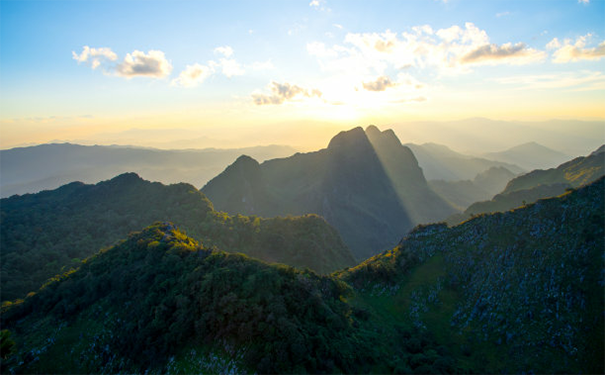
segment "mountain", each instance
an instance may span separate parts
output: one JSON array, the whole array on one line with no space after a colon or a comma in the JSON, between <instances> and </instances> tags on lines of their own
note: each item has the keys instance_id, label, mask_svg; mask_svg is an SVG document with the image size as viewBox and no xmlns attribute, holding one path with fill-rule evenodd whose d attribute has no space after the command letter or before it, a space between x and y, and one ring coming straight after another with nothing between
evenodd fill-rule
<instances>
[{"instance_id":1,"label":"mountain","mask_svg":"<svg viewBox=\"0 0 605 375\"><path fill-rule=\"evenodd\" d=\"M394 133L388 130L383 132L371 125L365 132L361 127L341 132L332 139L326 149L304 154L299 153L287 158L269 160L260 164L248 157L242 157L202 188L217 209L233 214L241 213L270 217L281 215L314 213L322 216L337 229L357 259L363 259L395 244L401 236L418 223L440 220L456 211L430 189L414 156L410 149L402 145Z\"/></svg>"},{"instance_id":2,"label":"mountain","mask_svg":"<svg viewBox=\"0 0 605 375\"><path fill-rule=\"evenodd\" d=\"M29 292L37 290L48 278L71 268L77 268L83 259L127 236L130 231L137 230L158 221L172 221L205 246L217 246L226 251L243 253L270 262L284 263L303 268L307 267L321 273L328 273L343 267L353 265L355 260L337 232L317 215L267 219L237 215L231 216L216 212L208 199L194 187L183 183L168 186L143 180L137 174L129 173L92 185L75 182L54 190L2 199L0 205L2 223L0 227L1 285L3 301L21 298Z\"/></svg>"},{"instance_id":3,"label":"mountain","mask_svg":"<svg viewBox=\"0 0 605 375\"><path fill-rule=\"evenodd\" d=\"M295 151L287 146L262 146L238 149L166 150L120 146L85 146L74 144L45 144L37 146L0 150L0 167L2 174L0 181L0 193L2 198L16 194L33 193L48 189L53 189L73 181L93 183L108 179L125 172L135 172L149 180L170 183L186 182L200 187L221 171L230 163L243 153L251 155L261 160L292 155Z\"/></svg>"},{"instance_id":4,"label":"mountain","mask_svg":"<svg viewBox=\"0 0 605 375\"><path fill-rule=\"evenodd\" d=\"M510 212L479 217L451 229L442 224L417 227L392 250L386 251L355 267L327 277L281 265L269 265L239 254L231 254L199 245L170 223L157 223L88 258L79 268L58 276L20 303L3 305L1 317L3 343L12 340L18 344L3 353L2 373L457 373L603 373L603 295L602 250L605 245L603 179L581 189Z\"/></svg>"},{"instance_id":5,"label":"mountain","mask_svg":"<svg viewBox=\"0 0 605 375\"><path fill-rule=\"evenodd\" d=\"M431 333L439 345L452 349L451 353L462 365L460 373L604 373L604 284L603 261L605 209L605 177L596 182L556 198L541 200L517 210L477 217L450 229L444 224L421 226L412 231L396 248L373 257L353 268L341 272L340 277L354 287L370 314L375 314L385 321L398 321Z\"/></svg>"},{"instance_id":6,"label":"mountain","mask_svg":"<svg viewBox=\"0 0 605 375\"><path fill-rule=\"evenodd\" d=\"M518 174L526 170L516 165L509 163L470 156L456 152L443 145L431 143L427 143L420 145L409 143L405 145L410 148L418 160L418 162L428 180L433 180L456 181L473 179L477 174L482 173L493 167L503 167L512 172Z\"/></svg>"},{"instance_id":7,"label":"mountain","mask_svg":"<svg viewBox=\"0 0 605 375\"><path fill-rule=\"evenodd\" d=\"M485 213L505 211L530 203L534 202L538 199L551 197L559 195L569 188L582 186L596 180L605 174L605 148L601 147L586 157L579 157L548 170L536 170L512 179L501 193L494 196L491 200L478 202L471 205L461 214L454 215L447 220L451 224L463 221L474 215Z\"/></svg>"},{"instance_id":8,"label":"mountain","mask_svg":"<svg viewBox=\"0 0 605 375\"><path fill-rule=\"evenodd\" d=\"M507 169L503 167L491 167L491 168L479 174L472 180L453 181L437 180L432 180L428 182L432 189L456 208L462 211L475 202L489 199L499 192L502 191L509 181L516 176Z\"/></svg>"},{"instance_id":9,"label":"mountain","mask_svg":"<svg viewBox=\"0 0 605 375\"><path fill-rule=\"evenodd\" d=\"M534 142L530 142L516 146L504 151L483 154L488 159L496 160L518 165L527 170L542 169L555 167L568 160L570 157L563 153L556 151Z\"/></svg>"}]
</instances>

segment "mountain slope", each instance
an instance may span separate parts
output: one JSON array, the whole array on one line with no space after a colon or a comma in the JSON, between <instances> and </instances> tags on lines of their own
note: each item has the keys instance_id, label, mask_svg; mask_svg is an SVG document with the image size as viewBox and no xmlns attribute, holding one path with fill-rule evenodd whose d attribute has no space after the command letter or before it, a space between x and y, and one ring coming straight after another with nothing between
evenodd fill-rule
<instances>
[{"instance_id":1,"label":"mountain slope","mask_svg":"<svg viewBox=\"0 0 605 375\"><path fill-rule=\"evenodd\" d=\"M2 199L0 206L2 224L0 230L0 250L2 258L2 299L6 300L24 297L27 292L37 290L45 280L71 267L77 267L84 258L126 236L130 231L139 229L156 221L172 221L209 247L214 245L231 252L241 252L267 261L285 263L298 267L308 267L318 272L327 273L354 263L354 259L336 231L318 216L262 219L256 217L232 216L216 212L206 197L194 187L188 184L164 185L143 180L131 172L94 185L71 183L56 190Z\"/></svg>"},{"instance_id":2,"label":"mountain slope","mask_svg":"<svg viewBox=\"0 0 605 375\"><path fill-rule=\"evenodd\" d=\"M603 333L604 276L602 259L605 237L603 223L605 219L605 179L601 178L592 184L557 198L541 200L524 208L504 213L480 216L453 228L441 224L418 227L394 249L376 256L351 269L340 273L340 277L355 287L358 292L357 303L367 307L385 321L394 320L432 333L440 344L452 349L465 371L484 373L553 373L602 373L604 360Z\"/></svg>"},{"instance_id":3,"label":"mountain slope","mask_svg":"<svg viewBox=\"0 0 605 375\"><path fill-rule=\"evenodd\" d=\"M2 174L0 181L1 197L8 197L14 194L34 193L43 190L56 188L73 181L95 183L126 172L136 172L145 179L167 183L187 182L200 187L218 173L241 154L248 154L260 160L291 155L295 150L286 146L262 146L237 149L167 150L119 146L85 146L74 144L45 144L37 146L0 150L0 167Z\"/></svg>"},{"instance_id":4,"label":"mountain slope","mask_svg":"<svg viewBox=\"0 0 605 375\"><path fill-rule=\"evenodd\" d=\"M365 132L361 127L339 133L330 142L327 148L313 153L297 154L287 158L269 160L259 165L246 158L240 159L201 189L213 202L216 208L231 213L254 214L267 217L279 215L314 213L322 216L339 231L344 240L358 259L362 259L394 244L400 236L417 223L441 220L455 210L430 190L414 156L410 150L402 145L392 131L381 132L375 127L369 127Z\"/></svg>"},{"instance_id":5,"label":"mountain slope","mask_svg":"<svg viewBox=\"0 0 605 375\"><path fill-rule=\"evenodd\" d=\"M157 223L86 260L79 269L57 277L21 303L2 307L3 337L11 336L17 344L2 362L2 373L340 373L603 373L603 330L604 276L602 264L605 178L592 184L558 198L546 200L512 212L478 217L452 229L442 224L418 227L395 248L337 275L322 276L284 266L265 264L242 255L203 248L169 223Z\"/></svg>"},{"instance_id":6,"label":"mountain slope","mask_svg":"<svg viewBox=\"0 0 605 375\"><path fill-rule=\"evenodd\" d=\"M602 147L585 157L579 157L562 164L556 168L545 170L535 170L511 180L503 191L488 201L477 202L471 205L461 214L454 215L448 219L448 223L458 223L465 220L473 215L492 212L505 211L525 204L534 202L538 199L552 197L561 194L569 187L578 187L594 181L605 174L605 151Z\"/></svg>"},{"instance_id":7,"label":"mountain slope","mask_svg":"<svg viewBox=\"0 0 605 375\"><path fill-rule=\"evenodd\" d=\"M427 143L422 145L412 144L405 144L411 149L418 160L419 165L422 169L427 180L441 180L450 181L471 180L478 174L483 172L493 167L503 167L516 174L525 171L519 166L501 161L490 160L483 158L474 157L456 152L450 149L446 146L432 143Z\"/></svg>"},{"instance_id":8,"label":"mountain slope","mask_svg":"<svg viewBox=\"0 0 605 375\"><path fill-rule=\"evenodd\" d=\"M2 315L3 328L8 326L19 341L20 351L11 363L12 371L42 373L143 373L149 370L156 372L224 372L226 367L238 373L250 371L267 373L348 371L355 366L365 357L361 347L352 346L353 327L348 317L351 313L350 307L340 299L349 292L344 283L306 271L298 271L292 268L271 266L238 254L230 254L201 247L169 223L158 223L139 233L134 233L125 241L90 258L77 270L57 278L23 303L5 310ZM36 353L36 358L28 358L30 352L25 347ZM223 367L217 367L217 361L223 361Z\"/></svg>"},{"instance_id":9,"label":"mountain slope","mask_svg":"<svg viewBox=\"0 0 605 375\"><path fill-rule=\"evenodd\" d=\"M551 168L561 164L570 159L570 157L563 153L549 148L534 142L528 142L503 151L484 154L487 159L496 160L518 165L527 170Z\"/></svg>"}]
</instances>

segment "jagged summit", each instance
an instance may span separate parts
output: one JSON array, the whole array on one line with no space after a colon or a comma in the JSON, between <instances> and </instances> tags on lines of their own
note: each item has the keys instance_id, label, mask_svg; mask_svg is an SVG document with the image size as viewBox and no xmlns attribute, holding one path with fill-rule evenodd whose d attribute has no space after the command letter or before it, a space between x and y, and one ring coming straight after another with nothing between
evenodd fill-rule
<instances>
[{"instance_id":1,"label":"jagged summit","mask_svg":"<svg viewBox=\"0 0 605 375\"><path fill-rule=\"evenodd\" d=\"M414 155L409 148L403 146L392 130L381 131L378 127L370 124L365 131L361 126L341 132L332 138L327 149L280 159L269 160L261 164L258 171L245 163L236 162L205 186L202 190L214 204L216 208L234 214L252 214L267 217L314 213L322 216L340 232L344 240L358 259L363 259L396 243L402 235L416 224L443 219L454 212L453 208L430 190ZM241 171L236 166L241 164Z\"/></svg>"},{"instance_id":2,"label":"jagged summit","mask_svg":"<svg viewBox=\"0 0 605 375\"><path fill-rule=\"evenodd\" d=\"M357 127L350 130L341 132L332 138L328 145L328 149L350 149L351 151L354 149L365 148L368 144L368 139L364 131L361 127Z\"/></svg>"}]
</instances>

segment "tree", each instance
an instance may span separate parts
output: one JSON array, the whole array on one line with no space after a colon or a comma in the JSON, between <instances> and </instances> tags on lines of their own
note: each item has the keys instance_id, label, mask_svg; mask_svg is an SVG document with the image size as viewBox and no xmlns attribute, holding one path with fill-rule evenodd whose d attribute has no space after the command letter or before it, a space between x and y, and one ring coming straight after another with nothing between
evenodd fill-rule
<instances>
[{"instance_id":1,"label":"tree","mask_svg":"<svg viewBox=\"0 0 605 375\"><path fill-rule=\"evenodd\" d=\"M5 329L0 331L0 356L2 359L6 359L10 355L15 344L15 343L11 338L11 333L10 331Z\"/></svg>"}]
</instances>

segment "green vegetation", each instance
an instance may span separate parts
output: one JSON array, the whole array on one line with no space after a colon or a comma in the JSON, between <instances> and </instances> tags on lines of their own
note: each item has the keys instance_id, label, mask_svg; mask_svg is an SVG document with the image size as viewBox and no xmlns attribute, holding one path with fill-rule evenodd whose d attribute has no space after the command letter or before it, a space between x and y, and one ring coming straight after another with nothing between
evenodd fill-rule
<instances>
[{"instance_id":1,"label":"green vegetation","mask_svg":"<svg viewBox=\"0 0 605 375\"><path fill-rule=\"evenodd\" d=\"M376 363L384 344L378 342L378 336L347 301L352 292L349 286L337 278L317 275L311 271L300 271L287 266L271 266L238 254L230 254L201 247L169 223L157 224L130 236L127 240L86 260L77 271L60 276L23 302L4 309L1 323L15 331L22 349L8 359L10 371L28 373L135 372L198 369L209 367L204 359L218 357L237 372L298 373L369 372ZM428 349L431 343L425 342L418 350ZM430 363L428 359L418 358L419 363Z\"/></svg>"},{"instance_id":2,"label":"green vegetation","mask_svg":"<svg viewBox=\"0 0 605 375\"><path fill-rule=\"evenodd\" d=\"M356 266L326 276L281 265L274 265L200 245L170 223L157 223L119 243L84 260L79 268L56 277L23 301L2 306L2 327L11 331L15 349L2 362L4 373L115 373L119 372L182 373L338 373L603 373L604 290L603 253L605 246L605 177L588 186L505 213L483 215L450 229L442 223L417 227L393 249L379 254Z\"/></svg>"},{"instance_id":3,"label":"green vegetation","mask_svg":"<svg viewBox=\"0 0 605 375\"><path fill-rule=\"evenodd\" d=\"M95 185L72 183L55 190L2 199L0 207L0 250L2 259L1 276L2 300L23 299L28 292L36 291L49 278L80 266L81 260L127 236L129 232L145 227L156 221L171 221L188 232L192 237L210 247L215 246L230 252L240 252L271 262L283 263L302 268L307 267L321 273L326 273L354 264L354 259L336 231L317 215L267 219L255 217L231 216L215 211L206 197L189 184L164 185L145 181L132 172Z\"/></svg>"},{"instance_id":4,"label":"green vegetation","mask_svg":"<svg viewBox=\"0 0 605 375\"><path fill-rule=\"evenodd\" d=\"M397 248L374 257L338 275L355 287L364 305L372 307L387 319L430 332L438 344L450 348L461 371L488 373L532 372L603 373L603 331L604 281L603 263L605 208L604 196L605 178L588 186L565 194L559 198L538 201L523 208L501 214L483 215L450 229L442 224L419 227L405 238Z\"/></svg>"}]
</instances>

